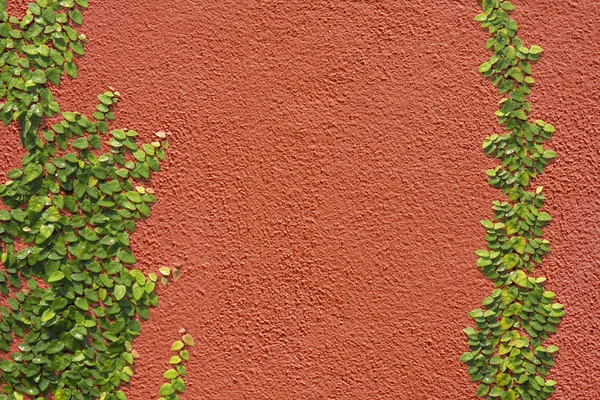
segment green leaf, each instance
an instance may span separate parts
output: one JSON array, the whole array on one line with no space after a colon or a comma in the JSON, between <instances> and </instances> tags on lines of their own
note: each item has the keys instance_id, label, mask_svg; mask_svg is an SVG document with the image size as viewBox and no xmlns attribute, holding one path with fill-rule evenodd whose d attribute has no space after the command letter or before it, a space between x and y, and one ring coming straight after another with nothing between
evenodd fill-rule
<instances>
[{"instance_id":1,"label":"green leaf","mask_svg":"<svg viewBox=\"0 0 600 400\"><path fill-rule=\"evenodd\" d=\"M489 62L485 62L479 67L478 71L481 73L484 73L490 70L491 68L491 64Z\"/></svg>"},{"instance_id":2,"label":"green leaf","mask_svg":"<svg viewBox=\"0 0 600 400\"><path fill-rule=\"evenodd\" d=\"M526 275L524 271L520 270L511 273L510 276L511 280L521 287L527 287L528 281L527 275Z\"/></svg>"},{"instance_id":3,"label":"green leaf","mask_svg":"<svg viewBox=\"0 0 600 400\"><path fill-rule=\"evenodd\" d=\"M11 309L15 310L15 311L19 310L20 306L20 305L19 301L13 298L9 298L8 297L7 302Z\"/></svg>"},{"instance_id":4,"label":"green leaf","mask_svg":"<svg viewBox=\"0 0 600 400\"><path fill-rule=\"evenodd\" d=\"M507 1L505 1L501 3L501 7L506 11L512 11L516 8L514 6L511 2Z\"/></svg>"},{"instance_id":5,"label":"green leaf","mask_svg":"<svg viewBox=\"0 0 600 400\"><path fill-rule=\"evenodd\" d=\"M78 42L71 42L70 45L71 50L75 53L82 56L84 55L84 49L82 44Z\"/></svg>"},{"instance_id":6,"label":"green leaf","mask_svg":"<svg viewBox=\"0 0 600 400\"><path fill-rule=\"evenodd\" d=\"M485 250L476 250L475 253L477 256L485 258L489 258L489 252Z\"/></svg>"},{"instance_id":7,"label":"green leaf","mask_svg":"<svg viewBox=\"0 0 600 400\"><path fill-rule=\"evenodd\" d=\"M548 222L552 220L552 218L549 213L544 212L540 212L537 217L537 220L543 222Z\"/></svg>"},{"instance_id":8,"label":"green leaf","mask_svg":"<svg viewBox=\"0 0 600 400\"><path fill-rule=\"evenodd\" d=\"M169 369L164 373L163 377L170 380L175 378L179 376L179 375L175 369Z\"/></svg>"},{"instance_id":9,"label":"green leaf","mask_svg":"<svg viewBox=\"0 0 600 400\"><path fill-rule=\"evenodd\" d=\"M532 54L539 54L543 52L543 49L540 47L536 45L534 45L530 47L529 53Z\"/></svg>"},{"instance_id":10,"label":"green leaf","mask_svg":"<svg viewBox=\"0 0 600 400\"><path fill-rule=\"evenodd\" d=\"M72 147L73 147L80 150L86 149L89 147L89 143L87 139L82 137L75 140L71 143Z\"/></svg>"},{"instance_id":11,"label":"green leaf","mask_svg":"<svg viewBox=\"0 0 600 400\"><path fill-rule=\"evenodd\" d=\"M51 236L53 234L54 230L54 226L50 225L41 225L40 228L40 236L44 237L42 238L47 238Z\"/></svg>"},{"instance_id":12,"label":"green leaf","mask_svg":"<svg viewBox=\"0 0 600 400\"><path fill-rule=\"evenodd\" d=\"M76 24L81 25L83 21L81 12L80 11L75 9L76 10L73 10L69 11L69 16Z\"/></svg>"},{"instance_id":13,"label":"green leaf","mask_svg":"<svg viewBox=\"0 0 600 400\"><path fill-rule=\"evenodd\" d=\"M61 74L60 71L56 68L47 68L46 73L47 79L55 85L58 86L60 83L61 78Z\"/></svg>"},{"instance_id":14,"label":"green leaf","mask_svg":"<svg viewBox=\"0 0 600 400\"><path fill-rule=\"evenodd\" d=\"M510 95L511 99L516 101L523 102L526 100L526 96L525 95L521 90L517 89L513 89L510 93Z\"/></svg>"},{"instance_id":15,"label":"green leaf","mask_svg":"<svg viewBox=\"0 0 600 400\"><path fill-rule=\"evenodd\" d=\"M503 358L499 356L493 356L490 360L490 364L493 365L498 365L502 363L503 362Z\"/></svg>"},{"instance_id":16,"label":"green leaf","mask_svg":"<svg viewBox=\"0 0 600 400\"><path fill-rule=\"evenodd\" d=\"M51 8L43 8L42 11L42 16L48 23L53 24L56 22L56 15L53 9Z\"/></svg>"},{"instance_id":17,"label":"green leaf","mask_svg":"<svg viewBox=\"0 0 600 400\"><path fill-rule=\"evenodd\" d=\"M509 91L514 88L514 84L512 80L508 79L504 79L498 86L498 89L501 94L505 93Z\"/></svg>"},{"instance_id":18,"label":"green leaf","mask_svg":"<svg viewBox=\"0 0 600 400\"><path fill-rule=\"evenodd\" d=\"M489 386L488 386L484 384L482 384L478 387L476 395L479 398L483 397L488 394L489 390Z\"/></svg>"},{"instance_id":19,"label":"green leaf","mask_svg":"<svg viewBox=\"0 0 600 400\"><path fill-rule=\"evenodd\" d=\"M509 235L511 235L518 232L520 229L520 223L516 220L510 220L506 225L506 233Z\"/></svg>"},{"instance_id":20,"label":"green leaf","mask_svg":"<svg viewBox=\"0 0 600 400\"><path fill-rule=\"evenodd\" d=\"M74 303L76 307L77 307L85 311L86 311L89 309L89 305L86 298L81 297L77 297L79 298L76 298Z\"/></svg>"},{"instance_id":21,"label":"green leaf","mask_svg":"<svg viewBox=\"0 0 600 400\"><path fill-rule=\"evenodd\" d=\"M59 270L54 272L49 276L48 281L50 283L52 283L60 281L65 277L62 271Z\"/></svg>"},{"instance_id":22,"label":"green leaf","mask_svg":"<svg viewBox=\"0 0 600 400\"><path fill-rule=\"evenodd\" d=\"M68 62L64 64L64 66L65 70L69 76L73 78L77 78L78 76L77 69L76 65L72 62Z\"/></svg>"},{"instance_id":23,"label":"green leaf","mask_svg":"<svg viewBox=\"0 0 600 400\"><path fill-rule=\"evenodd\" d=\"M552 299L557 296L556 295L554 292L549 291L545 291L543 294L543 297L548 299Z\"/></svg>"},{"instance_id":24,"label":"green leaf","mask_svg":"<svg viewBox=\"0 0 600 400\"><path fill-rule=\"evenodd\" d=\"M119 140L125 140L127 137L125 131L121 130L114 130L110 132L112 136Z\"/></svg>"},{"instance_id":25,"label":"green leaf","mask_svg":"<svg viewBox=\"0 0 600 400\"><path fill-rule=\"evenodd\" d=\"M42 174L43 170L43 166L37 163L31 162L30 163L26 165L23 169L24 177L26 182L30 182L34 180Z\"/></svg>"},{"instance_id":26,"label":"green leaf","mask_svg":"<svg viewBox=\"0 0 600 400\"><path fill-rule=\"evenodd\" d=\"M470 312L468 315L471 318L479 318L483 316L484 314L482 310L483 309L478 308Z\"/></svg>"},{"instance_id":27,"label":"green leaf","mask_svg":"<svg viewBox=\"0 0 600 400\"><path fill-rule=\"evenodd\" d=\"M511 244L513 248L516 252L520 254L524 254L526 246L527 243L525 238L523 237L515 237L511 239Z\"/></svg>"},{"instance_id":28,"label":"green leaf","mask_svg":"<svg viewBox=\"0 0 600 400\"><path fill-rule=\"evenodd\" d=\"M23 175L23 172L19 169L12 169L7 175L8 178L11 179L16 179Z\"/></svg>"},{"instance_id":29,"label":"green leaf","mask_svg":"<svg viewBox=\"0 0 600 400\"><path fill-rule=\"evenodd\" d=\"M114 291L114 293L116 300L120 300L125 296L126 292L126 287L123 285L116 285Z\"/></svg>"},{"instance_id":30,"label":"green leaf","mask_svg":"<svg viewBox=\"0 0 600 400\"><path fill-rule=\"evenodd\" d=\"M163 396L167 396L172 394L176 391L175 390L170 383L164 383L159 390L159 395Z\"/></svg>"},{"instance_id":31,"label":"green leaf","mask_svg":"<svg viewBox=\"0 0 600 400\"><path fill-rule=\"evenodd\" d=\"M502 298L502 302L505 306L513 302L518 296L518 289L515 287L509 287L504 289L503 288L501 298Z\"/></svg>"},{"instance_id":32,"label":"green leaf","mask_svg":"<svg viewBox=\"0 0 600 400\"><path fill-rule=\"evenodd\" d=\"M493 229L494 228L494 224L491 221L487 220L484 220L480 221L481 225L485 228L489 230Z\"/></svg>"},{"instance_id":33,"label":"green leaf","mask_svg":"<svg viewBox=\"0 0 600 400\"><path fill-rule=\"evenodd\" d=\"M11 220L11 214L6 210L0 210L0 221L7 221Z\"/></svg>"},{"instance_id":34,"label":"green leaf","mask_svg":"<svg viewBox=\"0 0 600 400\"><path fill-rule=\"evenodd\" d=\"M147 155L154 156L155 154L155 147L149 144L144 144L143 143L142 148Z\"/></svg>"},{"instance_id":35,"label":"green leaf","mask_svg":"<svg viewBox=\"0 0 600 400\"><path fill-rule=\"evenodd\" d=\"M558 351L560 349L556 346L553 345L549 346L548 345L547 352L550 353L554 353Z\"/></svg>"},{"instance_id":36,"label":"green leaf","mask_svg":"<svg viewBox=\"0 0 600 400\"><path fill-rule=\"evenodd\" d=\"M185 390L185 384L182 378L177 377L172 381L172 385L175 390L180 393L183 393Z\"/></svg>"},{"instance_id":37,"label":"green leaf","mask_svg":"<svg viewBox=\"0 0 600 400\"><path fill-rule=\"evenodd\" d=\"M146 293L143 287L142 287L137 283L135 283L132 288L134 299L134 300L138 301L143 297L144 293Z\"/></svg>"},{"instance_id":38,"label":"green leaf","mask_svg":"<svg viewBox=\"0 0 600 400\"><path fill-rule=\"evenodd\" d=\"M38 4L29 2L31 3L28 3L28 8L32 13L34 15L40 15L41 13L41 8Z\"/></svg>"},{"instance_id":39,"label":"green leaf","mask_svg":"<svg viewBox=\"0 0 600 400\"><path fill-rule=\"evenodd\" d=\"M506 254L503 258L503 264L507 267L505 268L509 270L513 268L518 264L520 260L519 256L513 253L508 253L510 254Z\"/></svg>"},{"instance_id":40,"label":"green leaf","mask_svg":"<svg viewBox=\"0 0 600 400\"><path fill-rule=\"evenodd\" d=\"M508 386L511 382L512 380L510 375L505 373L499 373L496 378L496 383L500 386Z\"/></svg>"},{"instance_id":41,"label":"green leaf","mask_svg":"<svg viewBox=\"0 0 600 400\"><path fill-rule=\"evenodd\" d=\"M51 310L47 310L41 315L43 316L39 319L43 322L47 322L51 320L57 314L53 311Z\"/></svg>"},{"instance_id":42,"label":"green leaf","mask_svg":"<svg viewBox=\"0 0 600 400\"><path fill-rule=\"evenodd\" d=\"M52 206L47 209L46 209L42 215L43 219L49 222L57 222L61 219L61 215L59 211L56 207Z\"/></svg>"},{"instance_id":43,"label":"green leaf","mask_svg":"<svg viewBox=\"0 0 600 400\"><path fill-rule=\"evenodd\" d=\"M551 150L545 150L543 154L543 157L546 159L553 159L557 157L557 153Z\"/></svg>"},{"instance_id":44,"label":"green leaf","mask_svg":"<svg viewBox=\"0 0 600 400\"><path fill-rule=\"evenodd\" d=\"M175 342L174 342L171 348L172 351L177 351L183 348L184 347L184 343L181 341L177 341Z\"/></svg>"},{"instance_id":45,"label":"green leaf","mask_svg":"<svg viewBox=\"0 0 600 400\"><path fill-rule=\"evenodd\" d=\"M126 264L134 264L136 263L136 259L132 252L128 249L129 250L122 250L117 253L117 255L122 262Z\"/></svg>"},{"instance_id":46,"label":"green leaf","mask_svg":"<svg viewBox=\"0 0 600 400\"><path fill-rule=\"evenodd\" d=\"M141 194L136 191L128 191L127 193L126 191L126 196L128 199L134 203L141 203L142 201Z\"/></svg>"},{"instance_id":47,"label":"green leaf","mask_svg":"<svg viewBox=\"0 0 600 400\"><path fill-rule=\"evenodd\" d=\"M65 347L64 343L58 340L55 340L50 344L46 350L46 354L56 354L62 351Z\"/></svg>"},{"instance_id":48,"label":"green leaf","mask_svg":"<svg viewBox=\"0 0 600 400\"><path fill-rule=\"evenodd\" d=\"M68 389L58 389L55 393L55 400L70 400L71 398L70 391L69 393Z\"/></svg>"},{"instance_id":49,"label":"green leaf","mask_svg":"<svg viewBox=\"0 0 600 400\"><path fill-rule=\"evenodd\" d=\"M45 73L41 70L37 70L33 72L32 77L32 81L38 84L43 84L47 82L47 78Z\"/></svg>"},{"instance_id":50,"label":"green leaf","mask_svg":"<svg viewBox=\"0 0 600 400\"><path fill-rule=\"evenodd\" d=\"M188 346L193 347L194 345L194 341L193 337L189 334L184 334L182 337L183 342Z\"/></svg>"}]
</instances>

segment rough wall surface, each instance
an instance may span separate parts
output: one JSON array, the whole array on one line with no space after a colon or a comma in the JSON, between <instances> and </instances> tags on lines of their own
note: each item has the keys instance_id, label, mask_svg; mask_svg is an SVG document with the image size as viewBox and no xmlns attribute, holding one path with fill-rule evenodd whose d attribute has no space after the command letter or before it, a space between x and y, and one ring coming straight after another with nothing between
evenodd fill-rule
<instances>
[{"instance_id":1,"label":"rough wall surface","mask_svg":"<svg viewBox=\"0 0 600 400\"><path fill-rule=\"evenodd\" d=\"M92 1L82 31L91 39L80 62L80 79L65 82L57 93L64 109L92 112L96 95L111 85L125 96L116 113L118 125L150 134L160 129L173 131L168 166L152 182L159 200L150 219L134 234L134 249L145 271L182 263L183 278L160 292L160 303L134 347L142 354L128 393L131 400L155 399L177 330L183 326L196 337L184 399L471 399L475 390L458 358L467 347L461 329L469 323L467 315L491 290L491 284L477 272L473 251L485 244L478 220L491 217L491 202L501 195L487 185L483 171L496 163L480 150L484 137L498 130L494 115L498 94L476 71L489 56L483 47L487 36L472 20L478 9L476 1L180 0L158 1ZM600 3L593 0L515 0L521 37L529 44L540 44L547 52L534 69L533 113L559 129L550 145L560 156L539 181L546 187L547 209L556 221L545 230L554 250L537 273L548 277L548 288L556 292L568 311L557 333L549 342L562 348L552 377L559 382L556 400L599 399L600 272L600 114L597 107L600 100ZM3 173L16 166L21 158L15 129L2 129L0 163ZM12 10L24 9L23 1L9 1Z\"/></svg>"}]
</instances>

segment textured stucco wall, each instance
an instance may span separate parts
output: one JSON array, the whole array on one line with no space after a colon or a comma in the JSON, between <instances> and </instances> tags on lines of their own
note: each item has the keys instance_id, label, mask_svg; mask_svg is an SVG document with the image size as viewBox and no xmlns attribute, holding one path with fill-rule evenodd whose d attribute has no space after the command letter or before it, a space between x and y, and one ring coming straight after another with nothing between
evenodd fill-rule
<instances>
[{"instance_id":1,"label":"textured stucco wall","mask_svg":"<svg viewBox=\"0 0 600 400\"><path fill-rule=\"evenodd\" d=\"M80 65L80 79L67 81L57 92L64 109L92 112L95 96L110 84L125 96L116 113L118 125L142 131L148 138L156 130L173 131L168 165L153 182L159 202L134 237L134 249L144 270L183 263L183 278L174 285L160 290L160 303L134 346L142 354L128 393L132 400L154 399L178 329L183 326L196 337L184 399L471 399L475 390L458 358L467 347L461 329L469 323L467 315L493 289L475 268L473 251L485 244L478 220L491 216L491 202L502 195L488 186L483 171L496 163L481 153L483 137L498 130L493 114L499 95L476 71L489 54L483 49L487 35L471 20L478 10L476 1L168 0L92 0L82 30L91 39ZM546 50L545 56L533 69L537 84L531 98L535 114L559 128L551 144L560 157L537 182L546 186L547 208L556 220L546 231L554 251L537 273L548 277L548 288L556 292L569 313L551 342L562 347L552 377L559 382L556 400L600 399L600 271L600 154L599 133L600 3L593 0L514 0L521 38ZM0 163L3 173L17 165L20 159L15 129L2 129ZM8 1L13 10L24 7L22 1Z\"/></svg>"}]
</instances>

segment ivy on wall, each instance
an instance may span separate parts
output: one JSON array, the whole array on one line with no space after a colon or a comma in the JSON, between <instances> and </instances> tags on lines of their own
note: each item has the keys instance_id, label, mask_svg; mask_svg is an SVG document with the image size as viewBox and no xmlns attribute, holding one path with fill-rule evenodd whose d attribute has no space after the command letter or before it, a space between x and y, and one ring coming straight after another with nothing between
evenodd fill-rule
<instances>
[{"instance_id":1,"label":"ivy on wall","mask_svg":"<svg viewBox=\"0 0 600 400\"><path fill-rule=\"evenodd\" d=\"M88 7L88 0L36 0L21 19L9 16L5 10L6 2L0 3L0 118L6 125L17 123L21 130L20 141L26 151L21 168L10 171L6 182L0 185L0 198L5 206L0 209L0 243L4 270L0 271L0 292L6 297L0 310L0 348L4 353L0 362L0 400L44 399L51 394L56 400L127 399L120 387L131 380L136 353L131 344L140 333L140 321L149 318L149 308L158 304L155 286L158 277L132 268L136 261L130 247L130 237L140 219L150 216L150 207L157 200L149 186L151 175L159 170L168 146L164 133L157 133L157 142L138 144L136 130L110 129L114 107L119 100L120 94L112 89L99 95L96 110L89 118L77 112L62 112L51 91L51 86L58 86L64 76L77 77L76 57L84 55L85 37L75 30L82 24L82 10ZM183 366L177 365L178 376L170 383L175 392L164 395L167 400L177 399L182 387ZM186 360L188 349L182 349L179 357Z\"/></svg>"},{"instance_id":2,"label":"ivy on wall","mask_svg":"<svg viewBox=\"0 0 600 400\"><path fill-rule=\"evenodd\" d=\"M478 382L477 398L512 400L517 399L532 400L549 398L555 389L556 382L547 378L558 348L554 346L544 346L544 341L554 332L565 313L562 305L554 301L555 294L543 288L544 277L531 277L534 268L550 250L549 241L542 238L542 230L551 220L551 215L541 210L545 199L540 186L533 191L529 189L531 180L537 177L557 154L542 146L556 130L553 126L541 120L529 121L531 106L527 100L535 81L531 76L533 63L538 61L543 51L539 46L526 47L517 36L518 25L509 15L514 9L512 2L499 0L482 0L483 13L474 17L491 36L485 47L494 53L489 61L483 63L478 70L503 94L496 116L505 133L488 136L483 143L484 154L501 160L502 164L486 172L491 186L501 190L509 201L493 201L493 220L480 221L486 231L487 249L475 251L478 259L476 264L487 278L493 281L495 289L482 303L483 307L469 313L476 326L464 329L471 351L464 353L460 358L467 366L472 382Z\"/></svg>"},{"instance_id":3,"label":"ivy on wall","mask_svg":"<svg viewBox=\"0 0 600 400\"><path fill-rule=\"evenodd\" d=\"M192 336L186 333L184 333L180 340L174 342L171 349L175 354L170 358L169 363L172 367L165 372L163 376L168 381L161 386L159 390L159 394L161 397L157 400L179 400L179 394L185 392L185 383L183 378L186 376L187 372L186 368L184 364L189 360L189 348L194 346L194 340Z\"/></svg>"}]
</instances>

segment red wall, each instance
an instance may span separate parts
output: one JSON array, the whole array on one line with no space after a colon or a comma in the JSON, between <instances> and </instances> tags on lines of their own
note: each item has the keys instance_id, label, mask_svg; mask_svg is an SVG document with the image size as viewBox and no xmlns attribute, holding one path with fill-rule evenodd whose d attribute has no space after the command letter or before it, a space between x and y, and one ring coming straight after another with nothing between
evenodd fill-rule
<instances>
[{"instance_id":1,"label":"red wall","mask_svg":"<svg viewBox=\"0 0 600 400\"><path fill-rule=\"evenodd\" d=\"M114 85L125 97L116 112L118 125L142 131L148 139L157 130L173 131L168 165L152 182L159 200L150 219L136 233L133 247L145 271L183 263L183 278L160 291L160 302L135 345L141 357L128 393L131 400L154 399L180 326L196 337L184 399L412 399L474 399L474 387L458 358L467 348L461 329L469 323L467 316L493 288L477 271L473 251L485 244L479 220L491 217L491 202L502 194L488 186L483 171L496 164L480 150L484 137L499 130L493 115L499 95L476 71L489 56L484 47L487 36L472 19L479 9L475 0L445 1L191 0L91 1L82 30L90 40L80 64L80 79L65 82L57 93L64 110L92 112L96 94ZM560 157L535 184L544 184L554 222L546 231L554 250L537 273L548 278L547 288L556 292L569 313L551 342L562 348L551 376L560 383L554 400L600 399L600 307L600 228L599 131L600 3L593 0L514 0L521 38L547 51L533 71L537 84L531 97L535 118L542 118L559 128L551 144ZM19 164L16 131L5 129L0 137L2 173ZM25 2L9 1L14 10Z\"/></svg>"}]
</instances>

